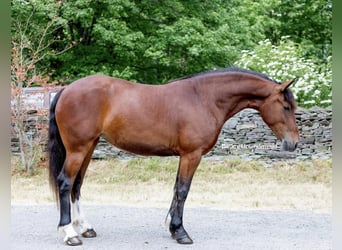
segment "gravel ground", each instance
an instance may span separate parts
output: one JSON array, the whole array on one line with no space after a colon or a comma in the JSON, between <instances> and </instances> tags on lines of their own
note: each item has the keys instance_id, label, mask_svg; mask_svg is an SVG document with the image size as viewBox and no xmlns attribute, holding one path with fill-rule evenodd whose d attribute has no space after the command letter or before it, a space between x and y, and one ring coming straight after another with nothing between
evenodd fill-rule
<instances>
[{"instance_id":1,"label":"gravel ground","mask_svg":"<svg viewBox=\"0 0 342 250\"><path fill-rule=\"evenodd\" d=\"M104 206L86 205L84 209L88 219L97 231L98 237L91 239L83 239L83 245L76 247L65 246L56 229L59 213L54 205L34 205L30 206L12 205L11 214L11 249L19 250L88 249L98 250L103 249L197 249L210 249L217 250L221 249L242 250L246 249L261 250L325 250L332 249L332 218L330 214L322 214L303 211L238 211L218 210L207 208L185 208L184 225L190 235L194 241L194 245L178 245L170 236L164 227L164 220L169 207L157 208L121 206Z\"/></svg>"}]
</instances>

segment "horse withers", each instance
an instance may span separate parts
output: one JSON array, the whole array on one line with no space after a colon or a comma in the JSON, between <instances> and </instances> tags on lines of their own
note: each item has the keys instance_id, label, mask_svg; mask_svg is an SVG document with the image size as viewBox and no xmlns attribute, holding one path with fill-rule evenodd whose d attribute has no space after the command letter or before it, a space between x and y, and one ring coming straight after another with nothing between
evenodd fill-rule
<instances>
[{"instance_id":1,"label":"horse withers","mask_svg":"<svg viewBox=\"0 0 342 250\"><path fill-rule=\"evenodd\" d=\"M129 82L121 79L100 75L90 76L79 79L63 89L55 97L50 108L49 133L49 166L50 182L59 203L60 213L59 230L65 234L64 241L69 245L79 245L83 243L77 233L78 229L83 237L96 237L96 232L84 217L79 203L81 186L94 149L101 136L116 147L126 151L141 155L170 156L179 156L179 163L174 190L174 196L168 214L170 218L169 229L172 237L180 244L190 244L194 242L183 227L183 210L193 177L202 156L211 150L215 144L224 123L235 114L246 108L257 109L264 121L281 141L284 150L295 151L299 140L299 134L295 118L295 101L289 87L295 80L278 83L261 74L243 69L230 68L226 69L210 71L179 79L163 85L148 85Z\"/></svg>"}]
</instances>

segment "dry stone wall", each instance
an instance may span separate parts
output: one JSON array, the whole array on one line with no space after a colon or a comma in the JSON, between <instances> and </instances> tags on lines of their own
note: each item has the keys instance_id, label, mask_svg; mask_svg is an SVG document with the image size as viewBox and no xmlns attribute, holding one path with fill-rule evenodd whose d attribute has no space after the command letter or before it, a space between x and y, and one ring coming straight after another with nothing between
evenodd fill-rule
<instances>
[{"instance_id":1,"label":"dry stone wall","mask_svg":"<svg viewBox=\"0 0 342 250\"><path fill-rule=\"evenodd\" d=\"M272 159L283 158L312 159L313 158L330 158L332 155L332 112L331 108L323 109L315 107L309 110L298 108L296 112L296 119L300 134L300 141L296 152L286 152L281 150L281 143L262 119L257 111L251 109L247 109L242 111L227 121L222 130L217 143L210 155L236 155L242 158L253 159L268 158Z\"/></svg>"},{"instance_id":2,"label":"dry stone wall","mask_svg":"<svg viewBox=\"0 0 342 250\"><path fill-rule=\"evenodd\" d=\"M272 132L264 122L257 111L250 109L243 110L227 121L224 125L215 147L206 155L207 157L224 156L236 156L241 158L250 160L263 159L277 159L281 158L285 159L292 158L301 159L328 158L332 157L332 108L323 109L316 107L307 110L299 107L296 112L296 118L300 133L300 142L296 152L285 152L280 150L280 143ZM103 139L101 139L93 154L93 158L101 159L108 158L128 158L133 156L133 155L120 150L112 146ZM38 125L41 121L47 122L46 117L38 117L36 112L32 112L32 117L29 117L27 123L29 124L27 133L34 135L38 133L45 133L43 125L38 130L35 125L39 119ZM17 137L12 133L11 147L13 153L17 153L19 149Z\"/></svg>"}]
</instances>

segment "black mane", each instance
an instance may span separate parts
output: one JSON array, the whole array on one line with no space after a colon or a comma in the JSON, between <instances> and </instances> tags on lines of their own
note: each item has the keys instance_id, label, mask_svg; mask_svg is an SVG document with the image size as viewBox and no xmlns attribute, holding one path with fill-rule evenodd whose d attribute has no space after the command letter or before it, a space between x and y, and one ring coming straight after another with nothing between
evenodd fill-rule
<instances>
[{"instance_id":1,"label":"black mane","mask_svg":"<svg viewBox=\"0 0 342 250\"><path fill-rule=\"evenodd\" d=\"M247 69L234 67L230 67L232 68L225 68L207 71L193 74L172 80L171 82L188 79L196 77L199 77L213 74L218 73L234 72L238 72L250 74L263 78L263 79L271 81L279 84L281 82L278 82L274 80L269 78L267 75L253 71Z\"/></svg>"},{"instance_id":2,"label":"black mane","mask_svg":"<svg viewBox=\"0 0 342 250\"><path fill-rule=\"evenodd\" d=\"M265 74L246 69L242 68L232 67L228 68L225 68L207 71L190 75L172 80L171 82L182 80L209 75L217 73L236 72L238 72L250 74L278 84L282 84L279 82L270 78L266 75ZM289 88L285 89L284 94L285 100L289 102L293 109L294 108L296 107L295 100L293 94Z\"/></svg>"}]
</instances>

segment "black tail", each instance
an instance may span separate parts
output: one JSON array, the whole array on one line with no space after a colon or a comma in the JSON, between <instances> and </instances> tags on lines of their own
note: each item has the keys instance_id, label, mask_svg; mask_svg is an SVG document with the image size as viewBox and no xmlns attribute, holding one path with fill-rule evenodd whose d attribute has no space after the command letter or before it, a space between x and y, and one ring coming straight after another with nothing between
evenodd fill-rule
<instances>
[{"instance_id":1,"label":"black tail","mask_svg":"<svg viewBox=\"0 0 342 250\"><path fill-rule=\"evenodd\" d=\"M57 178L63 167L64 162L66 157L66 153L64 145L62 141L55 117L55 111L56 105L64 89L61 89L55 96L51 104L50 109L49 119L48 138L48 144L49 166L49 179L51 187L56 196L56 200L58 203L58 187Z\"/></svg>"}]
</instances>

